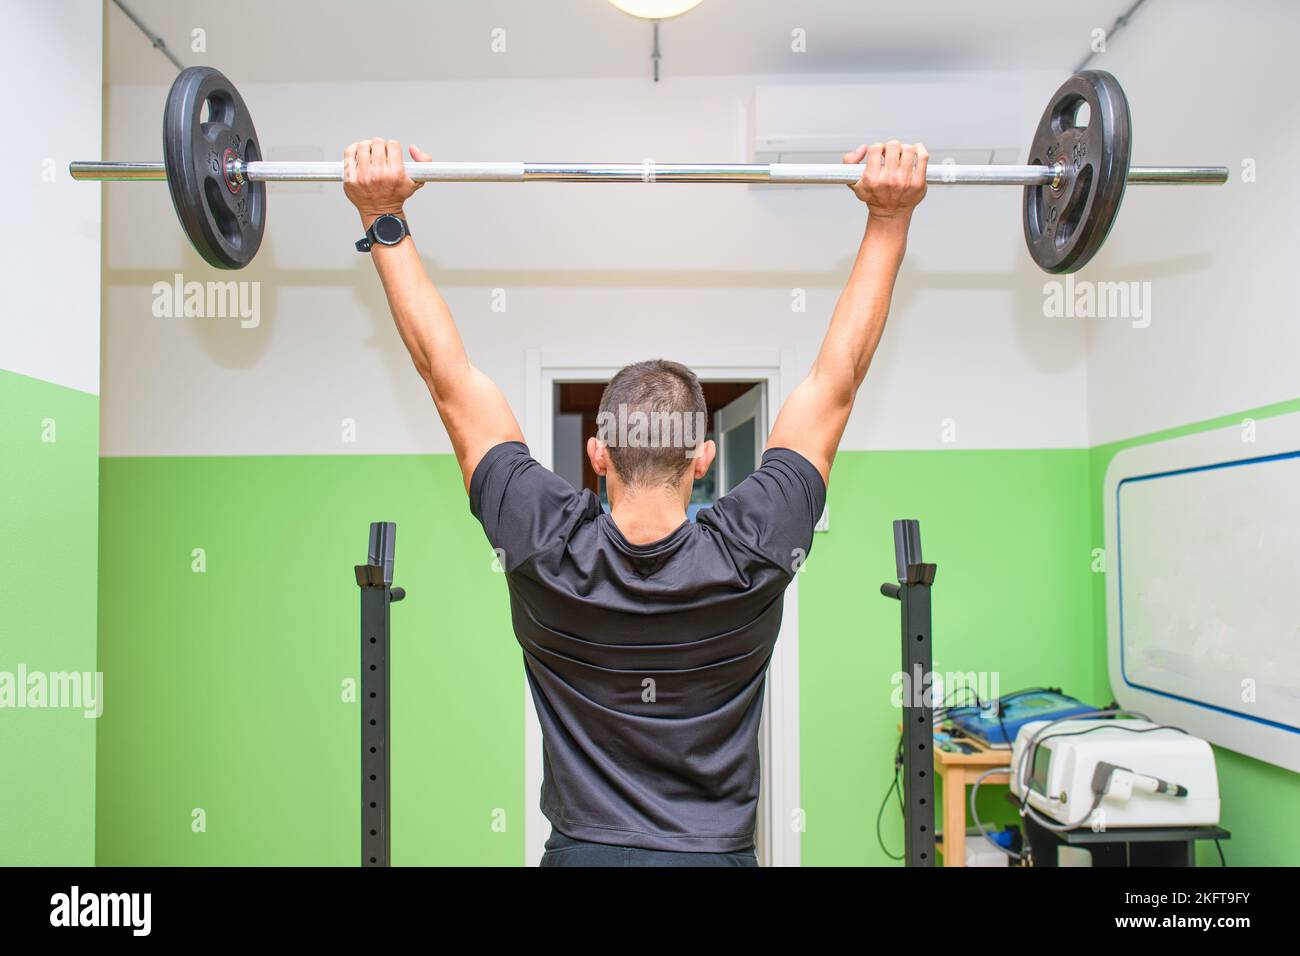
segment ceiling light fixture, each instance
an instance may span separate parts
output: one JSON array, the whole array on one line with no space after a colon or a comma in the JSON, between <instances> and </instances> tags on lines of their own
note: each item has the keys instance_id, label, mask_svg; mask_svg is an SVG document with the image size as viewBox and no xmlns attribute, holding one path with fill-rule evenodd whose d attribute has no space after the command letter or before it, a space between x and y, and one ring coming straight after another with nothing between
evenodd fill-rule
<instances>
[{"instance_id":1,"label":"ceiling light fixture","mask_svg":"<svg viewBox=\"0 0 1300 956\"><path fill-rule=\"evenodd\" d=\"M672 18L683 14L698 6L701 0L610 0L611 4L623 12L642 19L657 20Z\"/></svg>"}]
</instances>

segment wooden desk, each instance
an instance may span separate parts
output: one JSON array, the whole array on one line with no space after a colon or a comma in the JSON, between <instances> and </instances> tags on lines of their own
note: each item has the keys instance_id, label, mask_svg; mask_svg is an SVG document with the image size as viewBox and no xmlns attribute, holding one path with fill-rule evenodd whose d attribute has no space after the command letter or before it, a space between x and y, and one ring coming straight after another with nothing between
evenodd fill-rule
<instances>
[{"instance_id":1,"label":"wooden desk","mask_svg":"<svg viewBox=\"0 0 1300 956\"><path fill-rule=\"evenodd\" d=\"M964 866L968 798L966 787L988 769L998 767L1010 767L1011 750L980 750L974 754L943 751L936 744L934 750L936 771L942 782L943 816L942 842L940 847L945 867ZM1009 771L985 778L984 784L1009 784ZM973 746L979 746L970 741L965 741Z\"/></svg>"}]
</instances>

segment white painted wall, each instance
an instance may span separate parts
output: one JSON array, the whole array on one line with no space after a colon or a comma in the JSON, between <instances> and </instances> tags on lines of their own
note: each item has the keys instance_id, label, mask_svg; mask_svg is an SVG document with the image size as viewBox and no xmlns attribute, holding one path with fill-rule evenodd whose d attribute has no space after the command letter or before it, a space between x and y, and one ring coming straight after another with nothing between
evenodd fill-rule
<instances>
[{"instance_id":1,"label":"white painted wall","mask_svg":"<svg viewBox=\"0 0 1300 956\"><path fill-rule=\"evenodd\" d=\"M187 248L162 185L110 184L106 190L105 455L448 452L448 441L396 336L368 260L350 249L359 232L355 215L334 186L272 186L268 232L259 260L242 273L214 273ZM766 190L737 185L478 185L427 186L408 209L418 244L458 319L471 356L502 386L522 420L525 350L630 349L650 357L730 348L794 348L805 365L811 361L859 241L866 211L843 189ZM944 419L954 419L958 447L1042 447L1086 444L1084 326L1042 318L1041 277L1022 248L1019 189L950 189L928 201L917 217L889 331L846 435L846 448L924 448L940 446ZM738 161L748 158L746 115L753 86L773 77L668 78L657 86L640 79L242 86L269 158L334 158L351 139L380 135L413 139L440 159ZM237 319L162 319L152 316L150 287L180 272L188 279L241 279L261 282L261 323L242 329ZM109 89L107 151L119 159L157 159L163 88L123 86ZM1016 104L1027 139L1057 78L1034 77ZM343 419L357 420L355 443L341 441ZM807 312L792 312L794 289L807 290ZM492 312L493 289L505 289L506 312Z\"/></svg>"},{"instance_id":2,"label":"white painted wall","mask_svg":"<svg viewBox=\"0 0 1300 956\"><path fill-rule=\"evenodd\" d=\"M0 368L94 394L99 392L100 237L100 197L97 190L71 181L66 168L71 159L99 159L101 138L102 38L102 3L98 0L51 0L43 3L6 3L0 33L0 88L5 89L4 116L10 133L0 156L0 178L5 184L4 254L0 258Z\"/></svg>"},{"instance_id":3,"label":"white painted wall","mask_svg":"<svg viewBox=\"0 0 1300 956\"><path fill-rule=\"evenodd\" d=\"M1131 188L1108 244L1087 272L1092 279L1151 282L1152 323L1143 330L1123 321L1089 320L1089 408L1091 443L1097 444L1300 397L1300 322L1297 318L1300 299L1300 180L1293 171L1300 148L1300 123L1296 122L1294 66L1300 30L1300 5L1286 0L1260 0L1234 5L1193 0L1176 4L1151 5L1094 65L1113 71L1124 84L1134 116L1134 163L1222 163L1233 171L1231 184L1214 189ZM1259 179L1253 183L1242 182L1242 161L1255 160Z\"/></svg>"}]
</instances>

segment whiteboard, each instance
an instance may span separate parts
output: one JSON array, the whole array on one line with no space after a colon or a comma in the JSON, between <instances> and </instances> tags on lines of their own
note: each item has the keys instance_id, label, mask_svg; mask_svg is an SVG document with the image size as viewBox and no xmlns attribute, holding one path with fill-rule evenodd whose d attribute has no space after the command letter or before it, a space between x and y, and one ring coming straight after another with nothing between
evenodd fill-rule
<instances>
[{"instance_id":1,"label":"whiteboard","mask_svg":"<svg viewBox=\"0 0 1300 956\"><path fill-rule=\"evenodd\" d=\"M1110 681L1120 703L1226 747L1300 771L1300 415L1288 415L1129 449L1115 456L1106 477L1108 640Z\"/></svg>"}]
</instances>

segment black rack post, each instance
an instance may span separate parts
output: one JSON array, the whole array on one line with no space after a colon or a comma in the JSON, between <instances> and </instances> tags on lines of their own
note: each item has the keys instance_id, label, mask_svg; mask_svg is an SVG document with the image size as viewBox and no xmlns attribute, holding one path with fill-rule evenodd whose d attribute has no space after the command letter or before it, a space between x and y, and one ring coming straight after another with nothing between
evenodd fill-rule
<instances>
[{"instance_id":1,"label":"black rack post","mask_svg":"<svg viewBox=\"0 0 1300 956\"><path fill-rule=\"evenodd\" d=\"M933 735L931 586L935 577L936 565L923 563L918 520L894 520L893 528L898 584L886 583L881 586L882 594L900 601L904 700L902 711L905 853L906 865L922 867L935 865L933 757Z\"/></svg>"},{"instance_id":2,"label":"black rack post","mask_svg":"<svg viewBox=\"0 0 1300 956\"><path fill-rule=\"evenodd\" d=\"M392 587L396 523L375 522L370 525L367 564L355 566L356 579L361 591L360 613L361 635L361 734L361 866L366 867L384 867L390 864L390 669L390 646L391 604L405 598L404 588Z\"/></svg>"}]
</instances>

